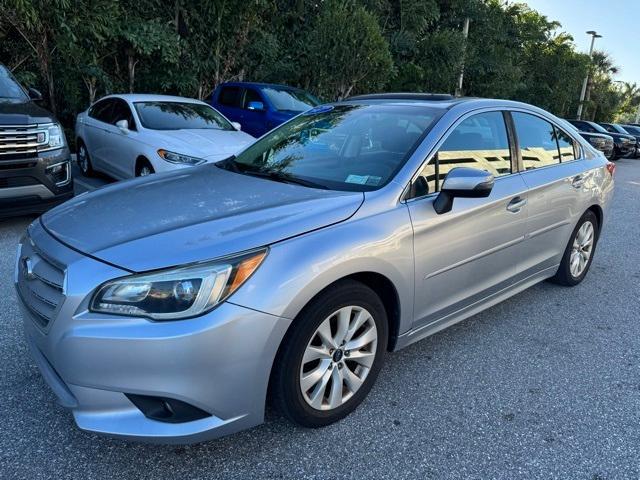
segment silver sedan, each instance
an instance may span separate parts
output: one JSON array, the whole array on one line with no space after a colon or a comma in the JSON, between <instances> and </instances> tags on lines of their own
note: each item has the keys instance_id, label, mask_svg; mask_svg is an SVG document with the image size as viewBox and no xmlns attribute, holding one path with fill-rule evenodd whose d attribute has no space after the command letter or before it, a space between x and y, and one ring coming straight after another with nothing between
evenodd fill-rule
<instances>
[{"instance_id":1,"label":"silver sedan","mask_svg":"<svg viewBox=\"0 0 640 480\"><path fill-rule=\"evenodd\" d=\"M475 314L545 279L567 287L581 283L590 268L612 194L614 167L565 122L538 108L515 102L426 95L391 94L362 96L315 108L287 122L235 156L187 170L121 182L67 202L33 222L19 247L15 278L28 343L41 372L63 405L71 409L80 429L147 441L186 443L215 438L261 423L268 400L290 419L309 428L327 425L351 413L371 390L387 352L397 350Z\"/></svg>"}]
</instances>

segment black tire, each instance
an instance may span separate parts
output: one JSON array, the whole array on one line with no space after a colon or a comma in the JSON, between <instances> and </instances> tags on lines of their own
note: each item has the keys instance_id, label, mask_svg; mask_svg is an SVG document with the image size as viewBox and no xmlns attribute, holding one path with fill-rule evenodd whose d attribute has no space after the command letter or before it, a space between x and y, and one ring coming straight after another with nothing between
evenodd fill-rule
<instances>
[{"instance_id":1,"label":"black tire","mask_svg":"<svg viewBox=\"0 0 640 480\"><path fill-rule=\"evenodd\" d=\"M155 173L155 171L153 167L150 162L146 159L142 158L137 162L135 174L137 178L138 177L139 177L147 175ZM145 173L144 175L143 174L146 170L144 169L149 169L149 173Z\"/></svg>"},{"instance_id":2,"label":"black tire","mask_svg":"<svg viewBox=\"0 0 640 480\"><path fill-rule=\"evenodd\" d=\"M560 266L554 277L550 279L554 283L565 286L574 286L582 282L588 272L594 257L599 236L599 225L597 217L591 210L587 210L580 219L573 231L564 253ZM582 271L578 276L574 276L571 272L570 264L573 245L579 230L587 222L592 222L594 229L594 234L593 245L588 259L586 265Z\"/></svg>"},{"instance_id":3,"label":"black tire","mask_svg":"<svg viewBox=\"0 0 640 480\"><path fill-rule=\"evenodd\" d=\"M91 177L95 176L95 172L92 165L88 150L82 140L78 140L77 145L78 145L77 152L77 163L83 176L87 177Z\"/></svg>"},{"instance_id":4,"label":"black tire","mask_svg":"<svg viewBox=\"0 0 640 480\"><path fill-rule=\"evenodd\" d=\"M302 426L314 428L322 427L340 420L355 410L369 392L375 381L382 366L387 345L388 331L388 321L383 303L373 290L358 281L344 280L328 288L308 304L298 316L284 339L274 363L274 372L271 379L270 390L271 399L275 408L290 420ZM372 366L362 384L353 395L338 407L331 410L316 410L304 399L300 384L300 372L304 352L321 323L334 312L345 306L357 306L365 309L373 316L378 335L375 355Z\"/></svg>"}]
</instances>

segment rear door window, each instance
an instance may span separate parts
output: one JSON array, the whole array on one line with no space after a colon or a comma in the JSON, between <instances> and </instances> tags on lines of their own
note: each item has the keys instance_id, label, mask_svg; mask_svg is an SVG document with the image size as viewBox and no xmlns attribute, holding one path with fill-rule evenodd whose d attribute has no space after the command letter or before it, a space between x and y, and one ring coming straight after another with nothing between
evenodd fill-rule
<instances>
[{"instance_id":1,"label":"rear door window","mask_svg":"<svg viewBox=\"0 0 640 480\"><path fill-rule=\"evenodd\" d=\"M560 163L560 155L557 138L557 131L551 123L535 115L518 112L512 112L513 119L525 170L530 170Z\"/></svg>"},{"instance_id":2,"label":"rear door window","mask_svg":"<svg viewBox=\"0 0 640 480\"><path fill-rule=\"evenodd\" d=\"M114 104L114 99L104 99L106 100L101 100L96 103L90 108L88 113L90 117L102 122L108 123L110 122L111 114Z\"/></svg>"},{"instance_id":3,"label":"rear door window","mask_svg":"<svg viewBox=\"0 0 640 480\"><path fill-rule=\"evenodd\" d=\"M231 86L221 87L221 91L219 95L218 102L222 105L230 107L235 107L239 108L241 105L241 91L240 87Z\"/></svg>"},{"instance_id":4,"label":"rear door window","mask_svg":"<svg viewBox=\"0 0 640 480\"><path fill-rule=\"evenodd\" d=\"M574 160L579 157L579 147L570 135L565 132L557 127L555 127L557 137L560 156L560 161L563 162Z\"/></svg>"}]
</instances>

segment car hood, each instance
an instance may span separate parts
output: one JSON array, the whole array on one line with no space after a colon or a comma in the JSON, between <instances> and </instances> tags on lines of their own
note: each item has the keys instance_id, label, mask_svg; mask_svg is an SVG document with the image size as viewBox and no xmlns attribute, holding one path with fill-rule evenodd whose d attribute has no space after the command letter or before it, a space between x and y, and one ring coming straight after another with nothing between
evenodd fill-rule
<instances>
[{"instance_id":1,"label":"car hood","mask_svg":"<svg viewBox=\"0 0 640 480\"><path fill-rule=\"evenodd\" d=\"M43 108L30 101L26 101L11 99L3 99L0 99L0 125L27 125L41 123L50 123L55 121L53 115Z\"/></svg>"},{"instance_id":2,"label":"car hood","mask_svg":"<svg viewBox=\"0 0 640 480\"><path fill-rule=\"evenodd\" d=\"M155 132L158 138L153 142L160 148L178 153L195 156L209 160L214 160L224 158L237 153L255 141L255 138L244 132L232 130L198 129L186 129L184 130L168 130Z\"/></svg>"},{"instance_id":3,"label":"car hood","mask_svg":"<svg viewBox=\"0 0 640 480\"><path fill-rule=\"evenodd\" d=\"M342 192L316 189L233 173L210 163L176 173L169 172L117 183L77 197L41 216L41 223L47 231L63 243L79 251L128 270L138 272L211 259L262 246L343 221L353 215L363 202L364 194L360 192Z\"/></svg>"},{"instance_id":4,"label":"car hood","mask_svg":"<svg viewBox=\"0 0 640 480\"><path fill-rule=\"evenodd\" d=\"M628 134L624 134L611 132L607 132L606 135L608 135L618 142L622 140L623 139L627 139L633 141L637 140L636 139L633 135Z\"/></svg>"}]
</instances>

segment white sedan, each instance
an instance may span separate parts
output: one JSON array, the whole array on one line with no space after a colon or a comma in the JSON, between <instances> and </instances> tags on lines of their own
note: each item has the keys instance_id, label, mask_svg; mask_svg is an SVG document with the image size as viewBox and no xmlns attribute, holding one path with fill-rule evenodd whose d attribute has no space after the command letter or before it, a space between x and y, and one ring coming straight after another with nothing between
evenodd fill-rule
<instances>
[{"instance_id":1,"label":"white sedan","mask_svg":"<svg viewBox=\"0 0 640 480\"><path fill-rule=\"evenodd\" d=\"M118 179L129 178L221 160L239 152L256 139L240 130L240 125L231 122L215 109L201 101L180 97L140 94L109 95L94 103L90 108L77 116L75 127L78 163L84 175L89 176L98 171Z\"/></svg>"}]
</instances>

